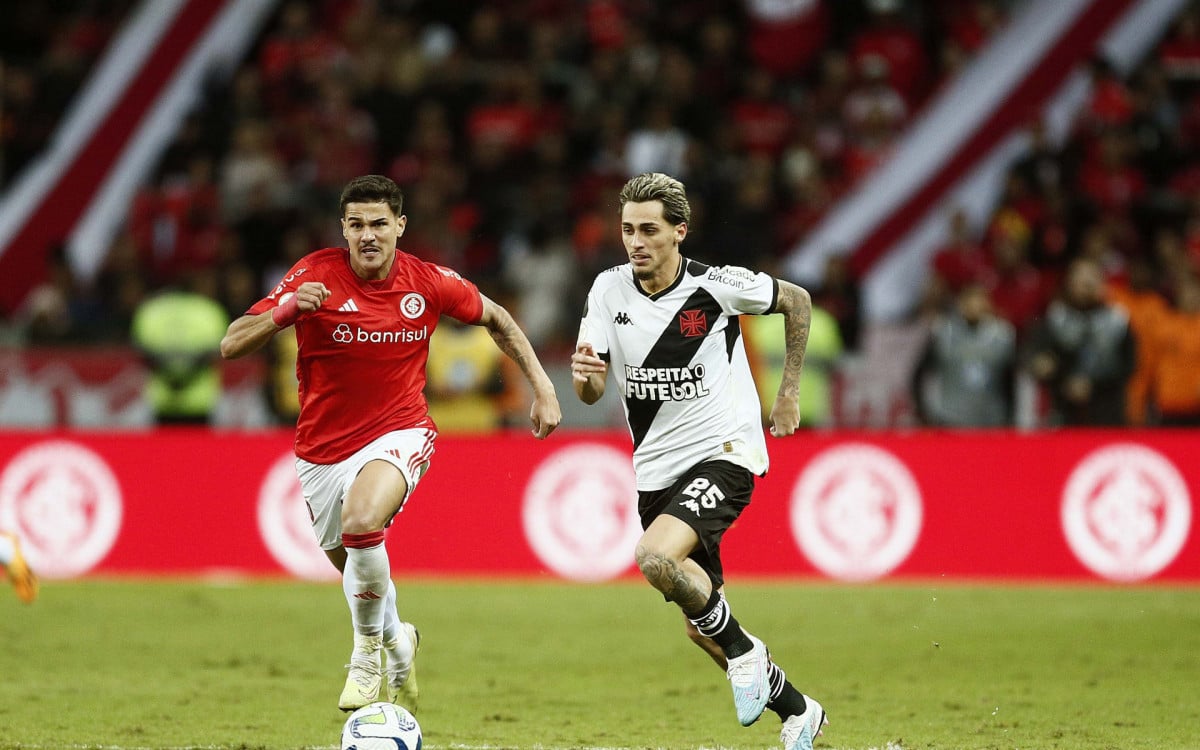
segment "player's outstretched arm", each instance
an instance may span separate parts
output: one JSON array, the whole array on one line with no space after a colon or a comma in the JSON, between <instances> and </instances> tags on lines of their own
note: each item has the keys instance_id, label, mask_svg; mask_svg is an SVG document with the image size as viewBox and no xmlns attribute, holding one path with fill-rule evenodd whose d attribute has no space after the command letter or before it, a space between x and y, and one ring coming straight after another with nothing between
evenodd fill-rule
<instances>
[{"instance_id":1,"label":"player's outstretched arm","mask_svg":"<svg viewBox=\"0 0 1200 750\"><path fill-rule=\"evenodd\" d=\"M809 293L801 287L783 280L778 280L779 292L774 312L783 314L785 318L785 362L780 387L770 414L771 434L777 437L792 435L799 426L798 384L808 340L811 321L811 299Z\"/></svg>"},{"instance_id":2,"label":"player's outstretched arm","mask_svg":"<svg viewBox=\"0 0 1200 750\"><path fill-rule=\"evenodd\" d=\"M575 352L572 356L572 370L574 390L581 401L589 405L597 402L604 395L607 370L607 363L596 355L593 345L588 342L579 342Z\"/></svg>"},{"instance_id":3,"label":"player's outstretched arm","mask_svg":"<svg viewBox=\"0 0 1200 750\"><path fill-rule=\"evenodd\" d=\"M330 295L329 289L319 282L306 282L297 288L296 292L283 303L259 315L245 315L232 322L220 344L221 356L226 359L236 359L261 349L277 331L294 323L300 317L319 308Z\"/></svg>"},{"instance_id":4,"label":"player's outstretched arm","mask_svg":"<svg viewBox=\"0 0 1200 750\"><path fill-rule=\"evenodd\" d=\"M486 327L499 348L518 365L529 383L533 392L533 403L530 414L533 433L539 440L546 437L561 423L561 411L554 387L527 338L506 309L481 293L484 312L478 324Z\"/></svg>"}]
</instances>

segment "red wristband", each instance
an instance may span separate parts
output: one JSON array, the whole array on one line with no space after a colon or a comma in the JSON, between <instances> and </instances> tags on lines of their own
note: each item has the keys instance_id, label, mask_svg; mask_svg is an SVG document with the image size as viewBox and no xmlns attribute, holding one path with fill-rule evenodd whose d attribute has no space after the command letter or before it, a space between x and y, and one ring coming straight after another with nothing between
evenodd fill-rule
<instances>
[{"instance_id":1,"label":"red wristband","mask_svg":"<svg viewBox=\"0 0 1200 750\"><path fill-rule=\"evenodd\" d=\"M297 298L293 294L286 302L282 303L272 310L272 320L278 327L283 328L293 324L300 317L300 311Z\"/></svg>"}]
</instances>

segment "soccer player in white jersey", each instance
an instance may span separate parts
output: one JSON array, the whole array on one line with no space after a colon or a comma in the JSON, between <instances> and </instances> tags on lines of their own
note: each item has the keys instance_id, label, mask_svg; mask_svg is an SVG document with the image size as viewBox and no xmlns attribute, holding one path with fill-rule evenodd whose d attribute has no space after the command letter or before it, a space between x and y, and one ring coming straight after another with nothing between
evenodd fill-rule
<instances>
[{"instance_id":1,"label":"soccer player in white jersey","mask_svg":"<svg viewBox=\"0 0 1200 750\"><path fill-rule=\"evenodd\" d=\"M562 419L555 391L527 339L508 312L452 270L419 259L396 248L406 225L400 188L386 176L370 175L351 180L340 199L342 231L349 247L320 249L298 260L275 290L232 323L220 347L223 357L236 358L260 349L281 328L294 325L298 344L297 367L300 406L295 444L300 484L319 543L342 576L355 634L349 672L338 706L348 712L375 701L382 685L382 651L386 654L388 699L415 711L418 695L413 660L419 642L415 627L399 619L383 531L405 504L430 464L437 433L423 394L430 337L442 314L487 329L499 348L519 365L534 392L530 417L535 437L544 439Z\"/></svg>"},{"instance_id":2,"label":"soccer player in white jersey","mask_svg":"<svg viewBox=\"0 0 1200 750\"><path fill-rule=\"evenodd\" d=\"M741 628L725 598L720 546L723 534L750 502L755 476L767 472L768 459L758 399L740 333L739 314L784 314L787 362L770 418L774 437L792 436L799 424L797 385L807 342L811 309L810 295L799 286L739 267L711 267L681 256L680 247L688 232L690 209L683 183L665 174L648 173L630 179L620 192L621 232L629 262L600 273L589 291L572 367L574 389L581 400L591 405L602 397L610 370L622 399L634 446L633 456L643 534L636 548L636 562L648 582L683 611L689 637L728 672L739 722L748 727L769 707L784 722L780 738L788 750L808 750L827 722L821 705L792 686L761 640Z\"/></svg>"}]
</instances>

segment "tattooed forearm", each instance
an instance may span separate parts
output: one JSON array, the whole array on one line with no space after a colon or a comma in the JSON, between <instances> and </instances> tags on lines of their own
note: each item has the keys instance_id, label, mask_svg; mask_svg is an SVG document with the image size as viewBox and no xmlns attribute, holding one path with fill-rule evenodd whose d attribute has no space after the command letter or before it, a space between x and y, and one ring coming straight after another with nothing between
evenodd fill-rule
<instances>
[{"instance_id":1,"label":"tattooed forearm","mask_svg":"<svg viewBox=\"0 0 1200 750\"><path fill-rule=\"evenodd\" d=\"M553 387L543 369L529 341L507 310L493 302L485 298L485 311L482 323L500 350L517 364L529 382L535 393L553 393Z\"/></svg>"},{"instance_id":2,"label":"tattooed forearm","mask_svg":"<svg viewBox=\"0 0 1200 750\"><path fill-rule=\"evenodd\" d=\"M528 366L530 354L527 347L520 346L526 341L524 336L515 322L510 316L505 315L488 328L489 333L501 351L520 366L521 370L528 376L529 372Z\"/></svg>"},{"instance_id":3,"label":"tattooed forearm","mask_svg":"<svg viewBox=\"0 0 1200 750\"><path fill-rule=\"evenodd\" d=\"M675 560L664 554L651 551L639 546L636 551L636 559L641 571L649 583L662 593L668 600L676 602L684 612L694 612L702 610L709 597L709 593L702 590Z\"/></svg>"},{"instance_id":4,"label":"tattooed forearm","mask_svg":"<svg viewBox=\"0 0 1200 750\"><path fill-rule=\"evenodd\" d=\"M811 322L811 297L805 289L785 281L779 280L779 298L775 309L785 316L785 343L786 347L785 362L779 394L793 396L797 395L799 377L803 364Z\"/></svg>"}]
</instances>

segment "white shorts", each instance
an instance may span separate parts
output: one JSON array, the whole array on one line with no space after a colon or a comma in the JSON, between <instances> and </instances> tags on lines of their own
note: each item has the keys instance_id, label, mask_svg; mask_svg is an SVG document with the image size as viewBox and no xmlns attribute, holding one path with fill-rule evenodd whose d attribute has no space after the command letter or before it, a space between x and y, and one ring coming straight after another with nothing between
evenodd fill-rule
<instances>
[{"instance_id":1,"label":"white shorts","mask_svg":"<svg viewBox=\"0 0 1200 750\"><path fill-rule=\"evenodd\" d=\"M376 439L344 460L334 464L316 464L297 458L296 465L303 496L307 504L314 531L321 548L325 550L334 549L342 545L341 511L343 502L353 482L366 464L373 460L383 460L395 466L403 475L407 484L407 492L397 512L402 509L428 467L433 453L436 433L423 427L390 432Z\"/></svg>"}]
</instances>

